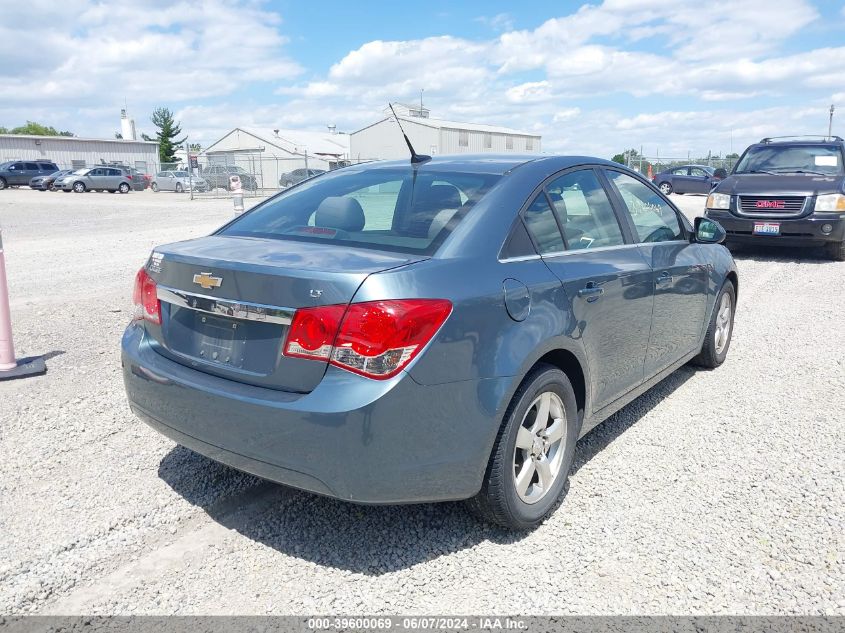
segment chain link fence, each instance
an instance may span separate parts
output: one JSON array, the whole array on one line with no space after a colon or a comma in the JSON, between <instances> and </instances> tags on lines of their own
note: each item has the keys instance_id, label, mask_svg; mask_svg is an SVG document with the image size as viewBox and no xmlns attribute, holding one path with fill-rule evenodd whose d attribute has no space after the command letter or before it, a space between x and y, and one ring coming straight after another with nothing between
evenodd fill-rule
<instances>
[{"instance_id":1,"label":"chain link fence","mask_svg":"<svg viewBox=\"0 0 845 633\"><path fill-rule=\"evenodd\" d=\"M169 163L153 163L148 161L98 162L73 161L68 164L56 162L59 169L75 170L103 166L115 166L133 169L143 175L146 188L163 172L190 172L191 197L212 198L231 198L230 177L237 174L241 182L244 198L267 197L307 178L351 164L370 162L376 159L362 159L350 160L306 156L289 158L269 156L251 152L228 152L192 155L196 157L193 168L189 168L188 161L182 160Z\"/></svg>"},{"instance_id":2,"label":"chain link fence","mask_svg":"<svg viewBox=\"0 0 845 633\"><path fill-rule=\"evenodd\" d=\"M713 170L722 169L729 173L738 159L738 156L723 157L710 155L696 158L690 153L685 157L646 156L638 154L633 154L625 152L625 165L647 176L650 166L652 175L671 169L688 165L693 165L709 167Z\"/></svg>"}]
</instances>

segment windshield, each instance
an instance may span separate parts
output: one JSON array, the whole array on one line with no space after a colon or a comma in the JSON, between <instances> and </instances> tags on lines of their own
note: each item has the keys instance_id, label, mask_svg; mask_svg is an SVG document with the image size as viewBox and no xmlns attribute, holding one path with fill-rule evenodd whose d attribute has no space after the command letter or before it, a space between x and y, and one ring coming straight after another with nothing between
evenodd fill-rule
<instances>
[{"instance_id":1,"label":"windshield","mask_svg":"<svg viewBox=\"0 0 845 633\"><path fill-rule=\"evenodd\" d=\"M305 182L256 207L219 232L224 235L267 237L278 239L319 242L431 255L463 217L490 189L502 177L497 174L457 173L418 170L416 174L410 166L391 169L368 169L338 172Z\"/></svg>"},{"instance_id":2,"label":"windshield","mask_svg":"<svg viewBox=\"0 0 845 633\"><path fill-rule=\"evenodd\" d=\"M172 173L177 177L188 177L188 173L184 171L177 171Z\"/></svg>"},{"instance_id":3,"label":"windshield","mask_svg":"<svg viewBox=\"0 0 845 633\"><path fill-rule=\"evenodd\" d=\"M805 172L826 175L835 175L843 173L842 154L837 145L761 145L749 149L736 166L733 173L771 172L776 173L800 173Z\"/></svg>"},{"instance_id":4,"label":"windshield","mask_svg":"<svg viewBox=\"0 0 845 633\"><path fill-rule=\"evenodd\" d=\"M79 169L73 172L71 172L75 175L86 175L90 170L90 168L82 168L84 169Z\"/></svg>"}]
</instances>

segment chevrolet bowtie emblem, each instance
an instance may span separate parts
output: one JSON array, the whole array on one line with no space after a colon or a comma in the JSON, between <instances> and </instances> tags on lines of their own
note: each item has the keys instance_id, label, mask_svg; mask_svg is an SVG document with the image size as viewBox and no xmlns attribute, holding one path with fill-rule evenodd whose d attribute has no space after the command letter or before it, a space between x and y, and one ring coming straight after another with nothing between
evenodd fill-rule
<instances>
[{"instance_id":1,"label":"chevrolet bowtie emblem","mask_svg":"<svg viewBox=\"0 0 845 633\"><path fill-rule=\"evenodd\" d=\"M203 273L193 275L193 283L200 285L204 289L208 290L213 288L220 287L222 283L222 278L213 276L207 272L201 272Z\"/></svg>"}]
</instances>

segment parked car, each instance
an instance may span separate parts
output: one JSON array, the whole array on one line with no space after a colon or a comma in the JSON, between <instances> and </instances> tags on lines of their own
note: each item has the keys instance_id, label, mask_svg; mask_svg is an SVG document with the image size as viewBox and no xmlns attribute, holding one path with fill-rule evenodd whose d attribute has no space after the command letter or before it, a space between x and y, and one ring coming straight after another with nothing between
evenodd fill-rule
<instances>
[{"instance_id":1,"label":"parked car","mask_svg":"<svg viewBox=\"0 0 845 633\"><path fill-rule=\"evenodd\" d=\"M161 191L174 191L178 193L191 191L192 187L194 191L202 192L208 190L208 184L202 177L192 176L186 171L162 171L157 173L151 184L152 190L156 192Z\"/></svg>"},{"instance_id":2,"label":"parked car","mask_svg":"<svg viewBox=\"0 0 845 633\"><path fill-rule=\"evenodd\" d=\"M7 187L27 186L33 178L50 174L59 170L56 164L50 161L8 161L0 165L0 190L5 189Z\"/></svg>"},{"instance_id":3,"label":"parked car","mask_svg":"<svg viewBox=\"0 0 845 633\"><path fill-rule=\"evenodd\" d=\"M710 368L719 366L728 354L737 295L737 272L718 223L699 217L693 226L648 180L614 162L580 157L485 155L357 164L313 179L261 203L207 237L157 247L135 278L135 317L122 338L122 368L130 406L140 418L180 444L236 468L298 488L358 503L404 503L467 499L483 518L513 528L535 527L557 506L572 464L576 439L688 361Z\"/></svg>"},{"instance_id":4,"label":"parked car","mask_svg":"<svg viewBox=\"0 0 845 633\"><path fill-rule=\"evenodd\" d=\"M280 175L279 183L280 187L288 187L318 175L326 173L326 170L318 169L306 169L296 169L288 173Z\"/></svg>"},{"instance_id":5,"label":"parked car","mask_svg":"<svg viewBox=\"0 0 845 633\"><path fill-rule=\"evenodd\" d=\"M133 177L123 169L118 167L108 167L83 168L57 179L54 183L54 187L63 191L81 193L88 191L103 191L127 193L133 188Z\"/></svg>"},{"instance_id":6,"label":"parked car","mask_svg":"<svg viewBox=\"0 0 845 633\"><path fill-rule=\"evenodd\" d=\"M121 169L126 175L131 184L132 189L136 191L142 191L148 187L150 181L148 176L136 168L120 163L114 162L101 166Z\"/></svg>"},{"instance_id":7,"label":"parked car","mask_svg":"<svg viewBox=\"0 0 845 633\"><path fill-rule=\"evenodd\" d=\"M701 165L687 165L669 169L655 175L652 180L664 195L668 195L672 193L682 194L687 193L699 193L704 194L709 193L713 186L722 179L716 174L713 167Z\"/></svg>"},{"instance_id":8,"label":"parked car","mask_svg":"<svg viewBox=\"0 0 845 633\"><path fill-rule=\"evenodd\" d=\"M707 199L705 215L722 223L726 229L728 245L763 244L790 246L808 246L822 249L834 260L845 261L845 151L845 142L839 137L786 137L781 139L766 138L748 147L738 161L728 178L720 182Z\"/></svg>"},{"instance_id":9,"label":"parked car","mask_svg":"<svg viewBox=\"0 0 845 633\"><path fill-rule=\"evenodd\" d=\"M229 178L233 175L238 175L240 179L243 189L254 190L258 188L257 181L254 175L250 174L240 166L226 165L217 165L211 164L202 171L202 176L210 188L223 188L228 190L230 182Z\"/></svg>"},{"instance_id":10,"label":"parked car","mask_svg":"<svg viewBox=\"0 0 845 633\"><path fill-rule=\"evenodd\" d=\"M30 188L45 191L52 189L52 186L55 180L60 177L68 174L72 172L72 170L60 170L47 175L39 176L32 178L29 183Z\"/></svg>"}]
</instances>

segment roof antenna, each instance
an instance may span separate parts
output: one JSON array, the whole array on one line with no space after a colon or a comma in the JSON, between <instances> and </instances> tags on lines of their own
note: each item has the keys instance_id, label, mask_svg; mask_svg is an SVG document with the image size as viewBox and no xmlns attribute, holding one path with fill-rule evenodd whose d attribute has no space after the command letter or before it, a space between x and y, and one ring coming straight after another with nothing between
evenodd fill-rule
<instances>
[{"instance_id":1,"label":"roof antenna","mask_svg":"<svg viewBox=\"0 0 845 633\"><path fill-rule=\"evenodd\" d=\"M400 121L393 108L392 102L388 104L398 125L411 154L411 164L418 164L431 160L431 156L417 154L414 149L409 139L405 133Z\"/></svg>"}]
</instances>

